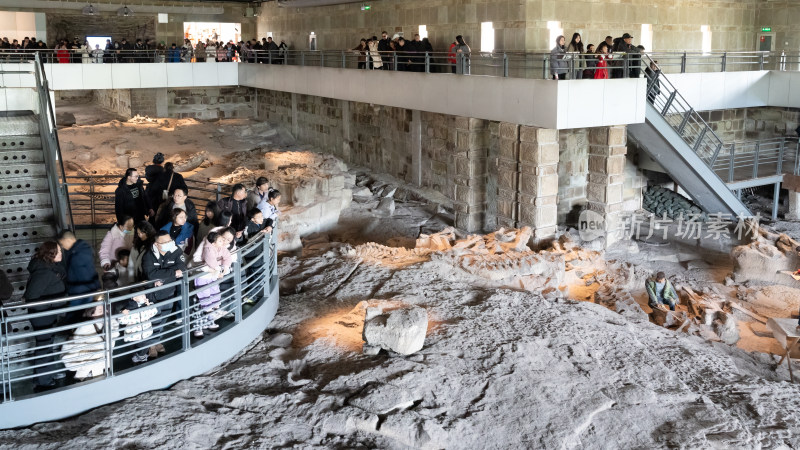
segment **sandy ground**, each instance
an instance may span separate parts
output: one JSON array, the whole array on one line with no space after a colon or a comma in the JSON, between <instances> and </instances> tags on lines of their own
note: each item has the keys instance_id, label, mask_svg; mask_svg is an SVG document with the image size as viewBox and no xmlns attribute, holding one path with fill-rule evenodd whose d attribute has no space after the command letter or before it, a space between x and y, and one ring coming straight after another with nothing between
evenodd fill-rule
<instances>
[{"instance_id":1,"label":"sandy ground","mask_svg":"<svg viewBox=\"0 0 800 450\"><path fill-rule=\"evenodd\" d=\"M373 211L378 201L355 202L343 212L337 229L308 240L302 252L281 257L281 306L265 334L234 360L208 374L178 383L168 390L148 393L63 421L0 433L0 448L264 448L281 447L326 448L800 448L800 385L790 383L786 364L776 368L777 343L760 323L737 316L741 340L733 346L631 319L592 301L600 289L626 291L648 312L642 278L656 270L667 270L677 286L744 302L763 315L792 317L800 306L800 290L782 286L724 285L733 265L726 253L674 243L666 246L626 243L605 254L607 277L598 271L571 278L563 299L520 290L488 287L482 278L446 271L436 260L398 266L364 262L342 283L355 263L341 254L350 246L368 242L411 248L419 234L439 231L453 219L426 202L400 203L393 217L382 217ZM425 307L430 323L424 349L411 356L362 355L361 338L365 302L393 301Z\"/></svg>"}]
</instances>

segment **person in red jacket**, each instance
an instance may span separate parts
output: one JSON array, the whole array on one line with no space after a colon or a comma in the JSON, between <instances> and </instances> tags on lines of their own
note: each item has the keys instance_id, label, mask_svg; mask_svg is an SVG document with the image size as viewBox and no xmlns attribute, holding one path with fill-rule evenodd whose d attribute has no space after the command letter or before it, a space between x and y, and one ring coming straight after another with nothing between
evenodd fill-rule
<instances>
[{"instance_id":1,"label":"person in red jacket","mask_svg":"<svg viewBox=\"0 0 800 450\"><path fill-rule=\"evenodd\" d=\"M596 68L594 74L594 79L608 79L609 77L606 60L609 56L608 55L608 46L603 42L598 45L597 54L598 54Z\"/></svg>"},{"instance_id":2,"label":"person in red jacket","mask_svg":"<svg viewBox=\"0 0 800 450\"><path fill-rule=\"evenodd\" d=\"M456 72L456 64L457 62L456 57L456 53L455 49L458 44L454 41L450 44L448 55L448 61L451 66L451 70L454 75Z\"/></svg>"}]
</instances>

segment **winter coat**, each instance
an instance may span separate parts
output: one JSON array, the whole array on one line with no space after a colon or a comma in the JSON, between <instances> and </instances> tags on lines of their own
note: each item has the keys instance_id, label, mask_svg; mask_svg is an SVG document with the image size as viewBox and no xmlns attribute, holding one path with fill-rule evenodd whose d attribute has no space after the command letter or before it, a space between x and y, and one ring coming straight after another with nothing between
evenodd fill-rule
<instances>
[{"instance_id":1,"label":"winter coat","mask_svg":"<svg viewBox=\"0 0 800 450\"><path fill-rule=\"evenodd\" d=\"M454 42L450 44L450 45L448 53L448 62L451 64L455 64L457 63L456 56L456 50L455 50L458 44Z\"/></svg>"},{"instance_id":2,"label":"winter coat","mask_svg":"<svg viewBox=\"0 0 800 450\"><path fill-rule=\"evenodd\" d=\"M170 47L167 51L167 62L172 63L180 62L181 58L181 50L176 47L174 48Z\"/></svg>"},{"instance_id":3,"label":"winter coat","mask_svg":"<svg viewBox=\"0 0 800 450\"><path fill-rule=\"evenodd\" d=\"M64 252L64 260L66 267L66 279L67 291L69 295L74 295L87 293L96 291L100 289L100 281L95 266L94 252L91 246L85 241L79 239L75 242L70 250Z\"/></svg>"},{"instance_id":4,"label":"winter coat","mask_svg":"<svg viewBox=\"0 0 800 450\"><path fill-rule=\"evenodd\" d=\"M240 201L234 200L232 196L230 197L226 197L219 201L218 205L221 211L229 211L232 215L231 225L237 232L244 230L247 220L247 204L246 199Z\"/></svg>"},{"instance_id":5,"label":"winter coat","mask_svg":"<svg viewBox=\"0 0 800 450\"><path fill-rule=\"evenodd\" d=\"M194 51L195 55L196 60L205 59L206 57L206 52L205 48L202 43L198 43L195 47Z\"/></svg>"},{"instance_id":6,"label":"winter coat","mask_svg":"<svg viewBox=\"0 0 800 450\"><path fill-rule=\"evenodd\" d=\"M145 167L145 178L148 183L154 183L158 178L160 174L164 173L164 168L162 165L152 164Z\"/></svg>"},{"instance_id":7,"label":"winter coat","mask_svg":"<svg viewBox=\"0 0 800 450\"><path fill-rule=\"evenodd\" d=\"M197 235L197 242L201 242L205 239L208 234L212 229L216 228L216 224L215 226L212 220L207 226L203 221L199 222L196 237Z\"/></svg>"},{"instance_id":8,"label":"winter coat","mask_svg":"<svg viewBox=\"0 0 800 450\"><path fill-rule=\"evenodd\" d=\"M138 282L146 280L142 267L142 262L144 254L148 252L149 246L146 246L140 250L135 247L131 247L131 252L127 269L128 273L128 279L132 282Z\"/></svg>"},{"instance_id":9,"label":"winter coat","mask_svg":"<svg viewBox=\"0 0 800 450\"><path fill-rule=\"evenodd\" d=\"M147 215L152 207L150 202L147 196L141 179L137 180L135 188L138 192L135 199L131 189L126 183L126 177L122 177L115 192L115 212L118 222L124 214L133 217L135 223L145 219L145 215Z\"/></svg>"},{"instance_id":10,"label":"winter coat","mask_svg":"<svg viewBox=\"0 0 800 450\"><path fill-rule=\"evenodd\" d=\"M149 338L153 333L152 326L150 319L154 317L158 314L158 308L154 307L148 307L148 301L145 295L139 295L128 301L125 307L129 313L119 317L118 320L120 324L125 325L123 329L125 342L134 342L143 340Z\"/></svg>"},{"instance_id":11,"label":"winter coat","mask_svg":"<svg viewBox=\"0 0 800 450\"><path fill-rule=\"evenodd\" d=\"M116 224L111 227L101 242L99 253L100 263L101 267L112 262L117 260L117 252L122 249L131 249L133 242L133 233L124 234Z\"/></svg>"},{"instance_id":12,"label":"winter coat","mask_svg":"<svg viewBox=\"0 0 800 450\"><path fill-rule=\"evenodd\" d=\"M653 278L649 278L651 279L646 280L646 288L649 298L650 304L658 304L660 303L657 298L656 289L656 280ZM665 279L665 286L662 295L665 300L669 301L670 299L676 303L678 302L678 297L672 284L668 279Z\"/></svg>"},{"instance_id":13,"label":"winter coat","mask_svg":"<svg viewBox=\"0 0 800 450\"><path fill-rule=\"evenodd\" d=\"M603 55L598 55L597 60L596 69L594 70L594 74L593 79L608 79L609 77L607 66L607 62L606 61L607 57Z\"/></svg>"},{"instance_id":14,"label":"winter coat","mask_svg":"<svg viewBox=\"0 0 800 450\"><path fill-rule=\"evenodd\" d=\"M79 379L98 376L104 373L106 365L106 341L103 331L104 323L100 322L77 327L71 336L61 347L62 354L61 359L67 370L76 371L75 378ZM119 335L117 321L112 319L111 344L113 348ZM103 305L98 305L90 316L90 320L99 318L103 316Z\"/></svg>"},{"instance_id":15,"label":"winter coat","mask_svg":"<svg viewBox=\"0 0 800 450\"><path fill-rule=\"evenodd\" d=\"M156 215L155 224L157 228L161 228L172 220L171 215L174 208L175 210L175 205L174 201L170 199L169 201L162 203ZM191 223L196 231L199 227L198 217L197 215L196 208L193 202L187 198L184 202L185 211L187 216L187 223Z\"/></svg>"},{"instance_id":16,"label":"winter coat","mask_svg":"<svg viewBox=\"0 0 800 450\"><path fill-rule=\"evenodd\" d=\"M179 248L162 256L154 244L142 257L142 270L147 280L152 281L159 280L166 284L171 283L177 280L175 273L177 270L186 271L186 258L182 250ZM163 289L163 288L150 294L154 302L159 302L172 297L175 295L175 289Z\"/></svg>"},{"instance_id":17,"label":"winter coat","mask_svg":"<svg viewBox=\"0 0 800 450\"><path fill-rule=\"evenodd\" d=\"M187 221L181 228L181 230L177 237L174 238L175 243L180 247L186 249L186 245L190 243L194 235L194 228L192 224ZM174 222L169 222L160 229L164 231L170 232ZM187 251L191 251L190 247Z\"/></svg>"},{"instance_id":18,"label":"winter coat","mask_svg":"<svg viewBox=\"0 0 800 450\"><path fill-rule=\"evenodd\" d=\"M568 46L566 51L570 53L575 53L574 57L575 59L574 69L582 69L586 68L586 58L580 54L586 53L574 44L570 43Z\"/></svg>"},{"instance_id":19,"label":"winter coat","mask_svg":"<svg viewBox=\"0 0 800 450\"><path fill-rule=\"evenodd\" d=\"M566 53L564 49L560 45L556 45L550 52L550 69L551 75L558 75L567 73L567 69L569 65L566 59Z\"/></svg>"},{"instance_id":20,"label":"winter coat","mask_svg":"<svg viewBox=\"0 0 800 450\"><path fill-rule=\"evenodd\" d=\"M199 243L192 256L192 263L193 267L197 267L203 264L203 259L202 257L205 246L209 245L208 240L204 237ZM237 261L237 254L235 253L237 248L234 242L233 246L228 248L228 250L231 255L232 261ZM227 227L218 226L211 229L209 232L215 231L218 232L222 230Z\"/></svg>"},{"instance_id":21,"label":"winter coat","mask_svg":"<svg viewBox=\"0 0 800 450\"><path fill-rule=\"evenodd\" d=\"M378 49L378 41L370 41L368 45L370 57L372 61L373 67L374 69L378 69L382 67L383 63Z\"/></svg>"},{"instance_id":22,"label":"winter coat","mask_svg":"<svg viewBox=\"0 0 800 450\"><path fill-rule=\"evenodd\" d=\"M149 182L146 192L150 201L151 207L156 210L164 201L164 191L167 191L168 198L171 197L175 189L181 188L184 192L188 194L188 187L183 176L180 173L163 171L154 176L154 180Z\"/></svg>"},{"instance_id":23,"label":"winter coat","mask_svg":"<svg viewBox=\"0 0 800 450\"><path fill-rule=\"evenodd\" d=\"M64 280L66 276L66 269L62 262L50 263L34 257L27 267L30 277L28 281L24 297L27 302L32 302L53 299L66 296L66 285ZM56 322L57 316L52 314L41 317L32 318L31 322L34 328L38 330L52 327ZM59 308L64 306L64 302L37 306L28 306L29 313L44 312Z\"/></svg>"},{"instance_id":24,"label":"winter coat","mask_svg":"<svg viewBox=\"0 0 800 450\"><path fill-rule=\"evenodd\" d=\"M24 296L27 301L35 301L44 300L61 297L66 293L66 286L65 282L66 274L66 269L63 262L55 263L49 263L34 257L29 263L27 269L30 275Z\"/></svg>"}]
</instances>

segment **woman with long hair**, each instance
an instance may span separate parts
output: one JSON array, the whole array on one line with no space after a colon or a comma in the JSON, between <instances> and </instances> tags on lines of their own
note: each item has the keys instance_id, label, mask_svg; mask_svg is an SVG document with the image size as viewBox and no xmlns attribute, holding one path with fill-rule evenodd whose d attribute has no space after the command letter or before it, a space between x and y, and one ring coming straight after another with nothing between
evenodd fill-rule
<instances>
[{"instance_id":1,"label":"woman with long hair","mask_svg":"<svg viewBox=\"0 0 800 450\"><path fill-rule=\"evenodd\" d=\"M471 50L461 35L457 35L456 38L456 44L455 50L457 63L457 67L460 64L459 70L457 70L457 73L466 74L466 75L470 74L470 64L469 59Z\"/></svg>"},{"instance_id":2,"label":"woman with long hair","mask_svg":"<svg viewBox=\"0 0 800 450\"><path fill-rule=\"evenodd\" d=\"M128 264L128 279L136 282L143 281L145 278L142 272L142 258L144 254L150 250L154 243L157 232L154 226L144 219L136 224L134 232L133 243Z\"/></svg>"},{"instance_id":3,"label":"woman with long hair","mask_svg":"<svg viewBox=\"0 0 800 450\"><path fill-rule=\"evenodd\" d=\"M606 60L610 58L608 54L609 47L604 41L598 45L597 52L597 62L595 71L594 75L594 79L608 79L609 77Z\"/></svg>"},{"instance_id":4,"label":"woman with long hair","mask_svg":"<svg viewBox=\"0 0 800 450\"><path fill-rule=\"evenodd\" d=\"M571 79L582 79L583 71L586 67L586 58L584 48L580 33L574 33L566 51L571 54L574 61L572 68Z\"/></svg>"}]
</instances>

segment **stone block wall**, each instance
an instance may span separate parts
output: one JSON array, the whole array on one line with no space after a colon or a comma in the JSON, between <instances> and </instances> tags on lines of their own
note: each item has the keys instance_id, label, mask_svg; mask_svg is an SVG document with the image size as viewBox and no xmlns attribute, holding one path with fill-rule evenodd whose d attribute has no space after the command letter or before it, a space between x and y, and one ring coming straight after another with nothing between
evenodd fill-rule
<instances>
[{"instance_id":1,"label":"stone block wall","mask_svg":"<svg viewBox=\"0 0 800 450\"><path fill-rule=\"evenodd\" d=\"M588 134L586 129L559 130L560 150L558 169L558 223L576 226L580 212L586 203L586 188L588 172Z\"/></svg>"},{"instance_id":2,"label":"stone block wall","mask_svg":"<svg viewBox=\"0 0 800 450\"><path fill-rule=\"evenodd\" d=\"M796 136L794 131L800 123L800 109L794 108L768 107L753 107L736 109L705 111L699 113L721 139L726 142L763 139L784 136Z\"/></svg>"},{"instance_id":3,"label":"stone block wall","mask_svg":"<svg viewBox=\"0 0 800 450\"><path fill-rule=\"evenodd\" d=\"M255 106L256 98L255 88L241 87L234 87L171 89L167 90L167 109L169 117L180 118L194 118L202 120L209 120L233 118L250 118L256 116Z\"/></svg>"},{"instance_id":4,"label":"stone block wall","mask_svg":"<svg viewBox=\"0 0 800 450\"><path fill-rule=\"evenodd\" d=\"M128 118L132 117L131 110L131 89L125 89L112 90L108 89L99 89L94 91L93 96L93 101L101 107L112 111L124 117Z\"/></svg>"},{"instance_id":5,"label":"stone block wall","mask_svg":"<svg viewBox=\"0 0 800 450\"><path fill-rule=\"evenodd\" d=\"M603 224L605 230L606 248L614 243L618 236L618 230L623 226L624 204L623 197L627 147L626 126L614 126L612 127L599 127L589 129L588 181L587 186L587 209L596 213Z\"/></svg>"},{"instance_id":6,"label":"stone block wall","mask_svg":"<svg viewBox=\"0 0 800 450\"><path fill-rule=\"evenodd\" d=\"M350 129L349 156L340 140L338 147L335 143L331 148L341 149L342 156L345 160L368 167L374 171L389 173L406 182L411 182L411 155L410 144L411 140L410 127L412 119L412 111L407 109L374 105L360 102L348 102Z\"/></svg>"},{"instance_id":7,"label":"stone block wall","mask_svg":"<svg viewBox=\"0 0 800 450\"><path fill-rule=\"evenodd\" d=\"M259 119L281 123L285 125L287 129L291 129L292 123L292 94L287 92L257 89L257 109L256 114Z\"/></svg>"}]
</instances>

